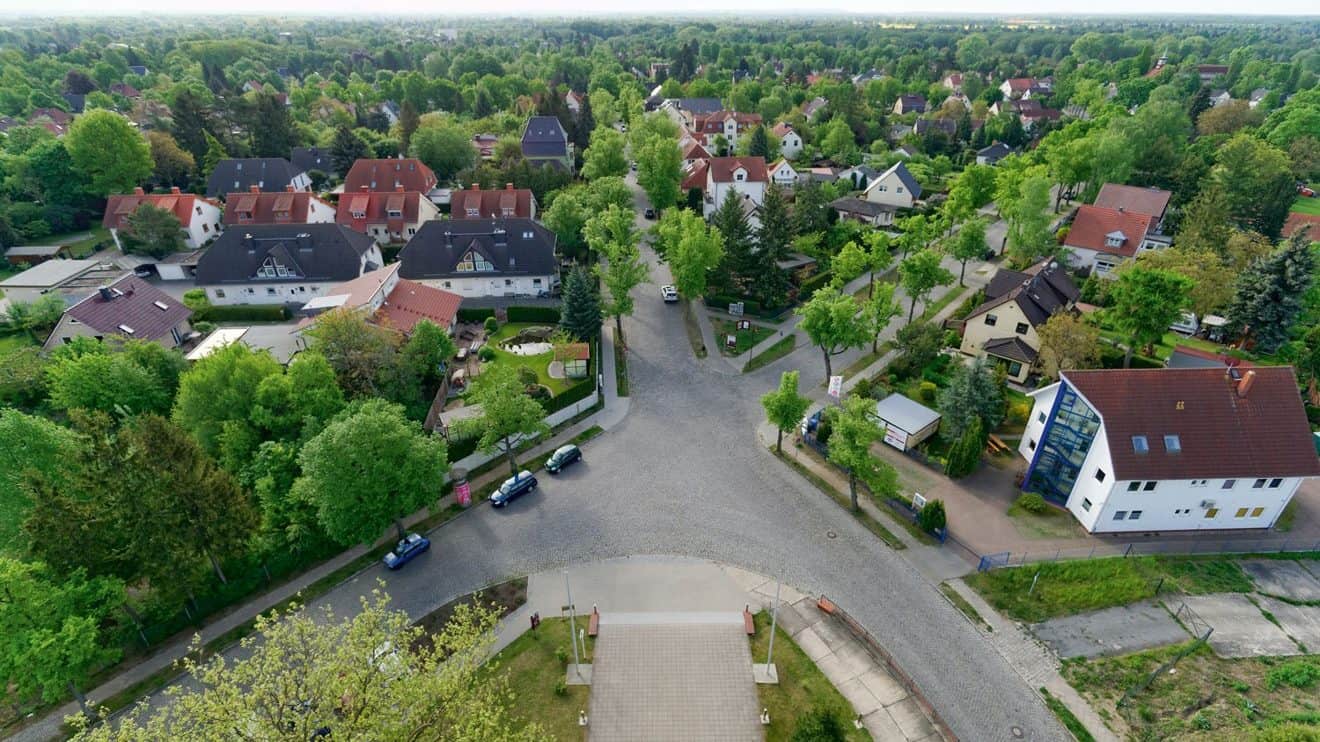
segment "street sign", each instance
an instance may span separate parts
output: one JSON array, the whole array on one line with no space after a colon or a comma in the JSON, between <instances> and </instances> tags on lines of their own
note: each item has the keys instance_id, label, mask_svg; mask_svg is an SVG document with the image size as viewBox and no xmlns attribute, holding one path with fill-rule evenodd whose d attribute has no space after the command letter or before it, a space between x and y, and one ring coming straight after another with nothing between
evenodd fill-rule
<instances>
[{"instance_id":1,"label":"street sign","mask_svg":"<svg viewBox=\"0 0 1320 742\"><path fill-rule=\"evenodd\" d=\"M735 303L730 303L729 308L729 314L735 316L742 316L744 313L744 302L737 302Z\"/></svg>"},{"instance_id":2,"label":"street sign","mask_svg":"<svg viewBox=\"0 0 1320 742\"><path fill-rule=\"evenodd\" d=\"M737 323L737 330L748 330L752 327L750 321L746 320L739 320Z\"/></svg>"},{"instance_id":3,"label":"street sign","mask_svg":"<svg viewBox=\"0 0 1320 742\"><path fill-rule=\"evenodd\" d=\"M840 398L842 389L843 376L839 375L829 376L828 395L836 400Z\"/></svg>"},{"instance_id":4,"label":"street sign","mask_svg":"<svg viewBox=\"0 0 1320 742\"><path fill-rule=\"evenodd\" d=\"M919 511L923 509L927 502L923 495L914 492L912 498L912 506L914 510Z\"/></svg>"},{"instance_id":5,"label":"street sign","mask_svg":"<svg viewBox=\"0 0 1320 742\"><path fill-rule=\"evenodd\" d=\"M726 335L726 347L730 349L735 349L737 346L737 337L734 335Z\"/></svg>"}]
</instances>

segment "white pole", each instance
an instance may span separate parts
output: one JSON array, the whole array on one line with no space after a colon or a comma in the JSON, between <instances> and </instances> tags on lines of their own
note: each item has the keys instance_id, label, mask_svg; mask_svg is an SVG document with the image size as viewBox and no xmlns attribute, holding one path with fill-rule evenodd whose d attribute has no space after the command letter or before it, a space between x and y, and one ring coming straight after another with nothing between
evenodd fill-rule
<instances>
[{"instance_id":1,"label":"white pole","mask_svg":"<svg viewBox=\"0 0 1320 742\"><path fill-rule=\"evenodd\" d=\"M568 570L565 570L564 575L570 615L570 639L572 643L573 649L575 672L581 677L575 622L575 607L572 601Z\"/></svg>"},{"instance_id":2,"label":"white pole","mask_svg":"<svg viewBox=\"0 0 1320 742\"><path fill-rule=\"evenodd\" d=\"M780 590L781 582L777 580L776 593L772 610L772 623L767 656L767 667L772 663L773 649L775 634L777 623L777 612L780 599Z\"/></svg>"}]
</instances>

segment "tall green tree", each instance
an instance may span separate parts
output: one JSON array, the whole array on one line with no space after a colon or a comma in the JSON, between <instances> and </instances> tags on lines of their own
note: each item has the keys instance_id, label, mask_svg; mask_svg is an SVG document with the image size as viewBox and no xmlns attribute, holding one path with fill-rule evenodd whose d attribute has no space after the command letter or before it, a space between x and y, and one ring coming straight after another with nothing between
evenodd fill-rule
<instances>
[{"instance_id":1,"label":"tall green tree","mask_svg":"<svg viewBox=\"0 0 1320 742\"><path fill-rule=\"evenodd\" d=\"M149 202L142 202L127 218L127 225L121 232L121 239L126 253L147 255L158 260L186 248L184 228L173 212L162 209Z\"/></svg>"},{"instance_id":2,"label":"tall green tree","mask_svg":"<svg viewBox=\"0 0 1320 742\"><path fill-rule=\"evenodd\" d=\"M1039 357L1044 373L1053 378L1058 378L1060 370L1096 368L1100 360L1101 352L1099 329L1069 312L1058 312L1037 329L1040 342Z\"/></svg>"},{"instance_id":3,"label":"tall green tree","mask_svg":"<svg viewBox=\"0 0 1320 742\"><path fill-rule=\"evenodd\" d=\"M236 429L246 430L249 426L262 382L267 378L281 374L280 364L265 351L251 349L242 343L234 343L198 361L181 377L171 418L196 438L203 448L214 455L220 453L224 434L237 435Z\"/></svg>"},{"instance_id":4,"label":"tall green tree","mask_svg":"<svg viewBox=\"0 0 1320 742\"><path fill-rule=\"evenodd\" d=\"M951 376L949 384L938 393L937 402L942 418L941 425L948 439L960 438L975 419L979 419L986 430L993 430L1003 421L1005 409L1002 386L996 376L995 370L985 358L976 358L970 365L958 364Z\"/></svg>"},{"instance_id":5,"label":"tall green tree","mask_svg":"<svg viewBox=\"0 0 1320 742\"><path fill-rule=\"evenodd\" d=\"M293 487L297 497L315 504L321 526L330 537L341 544L372 543L392 523L400 539L405 535L401 519L438 499L449 462L443 441L426 435L417 424L407 419L401 406L378 399L359 402L349 408L304 445L298 459L303 473Z\"/></svg>"},{"instance_id":6,"label":"tall green tree","mask_svg":"<svg viewBox=\"0 0 1320 742\"><path fill-rule=\"evenodd\" d=\"M581 341L588 341L599 333L602 322L602 312L599 299L594 282L580 266L572 270L564 281L562 307L560 325L571 335Z\"/></svg>"},{"instance_id":7,"label":"tall green tree","mask_svg":"<svg viewBox=\"0 0 1320 742\"><path fill-rule=\"evenodd\" d=\"M637 180L652 206L660 213L675 205L678 200L682 178L682 155L673 139L661 136L651 136L633 144L633 155L638 167Z\"/></svg>"},{"instance_id":8,"label":"tall green tree","mask_svg":"<svg viewBox=\"0 0 1320 742\"><path fill-rule=\"evenodd\" d=\"M1177 235L1177 243L1179 247L1195 250L1210 250L1222 255L1232 232L1229 221L1228 204L1224 191L1212 182L1201 190L1182 212Z\"/></svg>"},{"instance_id":9,"label":"tall green tree","mask_svg":"<svg viewBox=\"0 0 1320 742\"><path fill-rule=\"evenodd\" d=\"M160 131L149 131L146 135L148 140L153 166L153 174L158 184L167 187L173 186L182 188L186 187L196 167L195 159L191 153L181 147L168 133Z\"/></svg>"},{"instance_id":10,"label":"tall green tree","mask_svg":"<svg viewBox=\"0 0 1320 742\"><path fill-rule=\"evenodd\" d=\"M862 312L861 317L867 329L867 333L872 341L872 353L878 353L878 339L894 318L901 315L901 309L893 296L896 287L892 284L886 283L873 290L871 294L862 304Z\"/></svg>"},{"instance_id":11,"label":"tall green tree","mask_svg":"<svg viewBox=\"0 0 1320 742\"><path fill-rule=\"evenodd\" d=\"M591 132L590 144L583 153L582 177L591 180L601 177L626 175L629 167L625 152L626 142L623 134L611 126L603 125Z\"/></svg>"},{"instance_id":12,"label":"tall green tree","mask_svg":"<svg viewBox=\"0 0 1320 742\"><path fill-rule=\"evenodd\" d=\"M369 323L362 313L339 309L319 315L315 324L303 332L310 339L309 348L324 356L334 369L340 385L348 397L357 398L383 396L392 391L391 385L396 379L399 335L391 330Z\"/></svg>"},{"instance_id":13,"label":"tall green tree","mask_svg":"<svg viewBox=\"0 0 1320 742\"><path fill-rule=\"evenodd\" d=\"M883 437L884 431L876 419L874 401L859 395L851 395L845 398L841 407L830 408L831 433L828 443L828 460L844 469L848 476L851 505L854 512L860 509L857 492L857 484L859 480L866 483L876 495L883 497L897 493L897 474L892 466L871 454L871 446Z\"/></svg>"},{"instance_id":14,"label":"tall green tree","mask_svg":"<svg viewBox=\"0 0 1320 742\"><path fill-rule=\"evenodd\" d=\"M1211 172L1212 182L1223 191L1230 217L1240 228L1254 230L1275 240L1279 235L1295 195L1295 184L1287 154L1277 148L1246 133L1240 133L1221 146L1216 154L1216 163Z\"/></svg>"},{"instance_id":15,"label":"tall green tree","mask_svg":"<svg viewBox=\"0 0 1320 742\"><path fill-rule=\"evenodd\" d=\"M88 191L99 196L128 192L148 179L152 172L153 164L149 147L145 139L119 114L106 110L91 110L75 118L65 138L65 145L76 167L88 175Z\"/></svg>"},{"instance_id":16,"label":"tall green tree","mask_svg":"<svg viewBox=\"0 0 1320 742\"><path fill-rule=\"evenodd\" d=\"M965 286L965 270L968 261L982 258L988 250L986 238L986 225L983 219L974 218L963 222L957 233L949 242L948 247L949 255L960 262L959 286Z\"/></svg>"},{"instance_id":17,"label":"tall green tree","mask_svg":"<svg viewBox=\"0 0 1320 742\"><path fill-rule=\"evenodd\" d=\"M730 190L711 218L712 226L719 230L723 237L724 257L717 275L722 288L736 295L746 295L749 284L755 277L756 247L746 213L743 209L743 199L737 192Z\"/></svg>"},{"instance_id":18,"label":"tall green tree","mask_svg":"<svg viewBox=\"0 0 1320 742\"><path fill-rule=\"evenodd\" d=\"M970 423L963 432L955 441L949 452L946 464L945 473L951 478L958 479L966 476L975 470L980 461L981 454L985 447L987 439L980 416L973 416Z\"/></svg>"},{"instance_id":19,"label":"tall green tree","mask_svg":"<svg viewBox=\"0 0 1320 742\"><path fill-rule=\"evenodd\" d=\"M623 342L621 316L630 315L634 312L633 290L649 277L649 265L642 260L639 248L635 241L609 241L603 249L606 260L604 267L597 266L598 274L608 293L608 298L602 306L603 313L614 317L616 325L615 342Z\"/></svg>"},{"instance_id":20,"label":"tall green tree","mask_svg":"<svg viewBox=\"0 0 1320 742\"><path fill-rule=\"evenodd\" d=\"M910 324L915 313L915 307L918 301L924 301L936 287L948 285L953 282L953 274L941 266L942 255L931 249L924 249L910 255L901 262L898 268L901 284L911 300L908 318Z\"/></svg>"},{"instance_id":21,"label":"tall green tree","mask_svg":"<svg viewBox=\"0 0 1320 742\"><path fill-rule=\"evenodd\" d=\"M482 415L462 421L458 425L458 432L462 437L478 437L478 448L485 452L500 452L505 458L513 476L519 473L516 450L520 442L548 433L549 427L544 420L545 412L539 402L527 395L525 387L514 370L506 365L496 365L486 369L474 382L468 397L470 403L480 405Z\"/></svg>"},{"instance_id":22,"label":"tall green tree","mask_svg":"<svg viewBox=\"0 0 1320 742\"><path fill-rule=\"evenodd\" d=\"M214 136L208 131L203 131L205 146L201 161L200 174L202 178L208 178L220 161L229 157L221 141Z\"/></svg>"},{"instance_id":23,"label":"tall green tree","mask_svg":"<svg viewBox=\"0 0 1320 742\"><path fill-rule=\"evenodd\" d=\"M4 315L0 315L4 325L13 330L26 332L34 342L43 342L47 334L57 325L67 307L58 293L48 293L31 302L11 301Z\"/></svg>"},{"instance_id":24,"label":"tall green tree","mask_svg":"<svg viewBox=\"0 0 1320 742\"><path fill-rule=\"evenodd\" d=\"M125 415L169 410L171 389L148 369L136 363L126 354L103 350L79 356L58 356L46 369L46 379L50 402L56 409L67 410L78 409Z\"/></svg>"},{"instance_id":25,"label":"tall green tree","mask_svg":"<svg viewBox=\"0 0 1320 742\"><path fill-rule=\"evenodd\" d=\"M861 347L868 338L867 328L857 315L859 308L856 301L851 295L841 292L833 286L827 286L816 291L808 302L796 310L802 317L800 325L816 346L820 348L824 360L827 378L832 375L832 357L840 354L851 348Z\"/></svg>"},{"instance_id":26,"label":"tall green tree","mask_svg":"<svg viewBox=\"0 0 1320 742\"><path fill-rule=\"evenodd\" d=\"M419 126L410 138L410 155L419 159L434 171L440 180L448 181L461 171L471 166L476 161L476 153L470 137L464 128L449 118L434 114L428 114L421 117Z\"/></svg>"},{"instance_id":27,"label":"tall green tree","mask_svg":"<svg viewBox=\"0 0 1320 742\"><path fill-rule=\"evenodd\" d=\"M331 153L332 163L336 172L345 173L349 171L356 160L371 157L370 149L366 142L347 126L340 126L336 131L331 147Z\"/></svg>"},{"instance_id":28,"label":"tall green tree","mask_svg":"<svg viewBox=\"0 0 1320 742\"><path fill-rule=\"evenodd\" d=\"M1030 171L1019 173L1009 170L1002 170L997 182L996 201L1001 215L1008 224L1007 247L1017 265L1023 266L1032 264L1043 257L1054 253L1057 249L1055 238L1049 231L1050 218L1050 182L1047 176Z\"/></svg>"},{"instance_id":29,"label":"tall green tree","mask_svg":"<svg viewBox=\"0 0 1320 742\"><path fill-rule=\"evenodd\" d=\"M1253 340L1260 349L1268 353L1277 349L1287 340L1289 331L1301 312L1305 295L1315 280L1316 259L1306 230L1300 230L1290 240L1268 256L1258 260L1239 277L1233 300L1229 305L1227 317L1231 326Z\"/></svg>"},{"instance_id":30,"label":"tall green tree","mask_svg":"<svg viewBox=\"0 0 1320 742\"><path fill-rule=\"evenodd\" d=\"M1188 303L1192 282L1182 275L1167 270L1151 269L1137 265L1123 269L1110 291L1112 303L1108 315L1116 326L1131 338L1126 348L1124 366L1129 368L1133 346L1139 344L1148 351L1167 332L1169 325L1176 321Z\"/></svg>"},{"instance_id":31,"label":"tall green tree","mask_svg":"<svg viewBox=\"0 0 1320 742\"><path fill-rule=\"evenodd\" d=\"M252 399L248 418L264 439L295 440L311 436L342 410L345 404L343 394L338 385L334 370L324 356L314 351L307 351L297 355L283 372L266 375L257 382L256 392Z\"/></svg>"},{"instance_id":32,"label":"tall green tree","mask_svg":"<svg viewBox=\"0 0 1320 742\"><path fill-rule=\"evenodd\" d=\"M672 210L662 215L657 230L659 239L658 244L670 268L676 289L684 298L693 299L703 296L707 291L710 273L722 262L724 253L723 236L718 229L707 226L699 215L687 210Z\"/></svg>"},{"instance_id":33,"label":"tall green tree","mask_svg":"<svg viewBox=\"0 0 1320 742\"><path fill-rule=\"evenodd\" d=\"M61 481L68 472L68 462L75 460L80 450L80 443L72 431L45 418L26 414L15 409L1 408L0 413L0 511L10 515L0 521L0 543L14 543L23 520L32 504L31 493L26 480L33 475L53 481Z\"/></svg>"},{"instance_id":34,"label":"tall green tree","mask_svg":"<svg viewBox=\"0 0 1320 742\"><path fill-rule=\"evenodd\" d=\"M762 125L758 125L753 129L748 138L747 153L749 156L766 158L768 160L772 155L772 150L769 136L767 135L766 128Z\"/></svg>"},{"instance_id":35,"label":"tall green tree","mask_svg":"<svg viewBox=\"0 0 1320 742\"><path fill-rule=\"evenodd\" d=\"M256 93L252 108L251 130L253 151L258 157L288 157L292 148L298 142L289 108L272 92L263 90Z\"/></svg>"},{"instance_id":36,"label":"tall green tree","mask_svg":"<svg viewBox=\"0 0 1320 742\"><path fill-rule=\"evenodd\" d=\"M810 399L801 395L798 390L799 386L799 371L783 371L777 390L762 395L761 402L769 421L776 426L777 431L776 452L782 452L782 440L784 431L796 429L811 404Z\"/></svg>"},{"instance_id":37,"label":"tall green tree","mask_svg":"<svg viewBox=\"0 0 1320 742\"><path fill-rule=\"evenodd\" d=\"M410 99L405 99L400 107L398 126L400 146L401 151L406 152L411 151L411 138L420 125L420 117L416 107Z\"/></svg>"}]
</instances>

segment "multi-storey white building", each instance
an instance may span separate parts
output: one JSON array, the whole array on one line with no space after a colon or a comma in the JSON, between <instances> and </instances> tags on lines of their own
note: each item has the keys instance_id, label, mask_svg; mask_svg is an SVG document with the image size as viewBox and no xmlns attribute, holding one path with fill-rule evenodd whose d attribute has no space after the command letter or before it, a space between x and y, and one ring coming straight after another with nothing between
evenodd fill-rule
<instances>
[{"instance_id":1,"label":"multi-storey white building","mask_svg":"<svg viewBox=\"0 0 1320 742\"><path fill-rule=\"evenodd\" d=\"M1034 405L1018 450L1029 462L1023 488L1069 510L1091 533L1258 529L1272 526L1305 479L1320 476L1320 466L1292 367L1259 367L1248 369L1222 368L1063 371L1060 382L1033 392Z\"/></svg>"}]
</instances>

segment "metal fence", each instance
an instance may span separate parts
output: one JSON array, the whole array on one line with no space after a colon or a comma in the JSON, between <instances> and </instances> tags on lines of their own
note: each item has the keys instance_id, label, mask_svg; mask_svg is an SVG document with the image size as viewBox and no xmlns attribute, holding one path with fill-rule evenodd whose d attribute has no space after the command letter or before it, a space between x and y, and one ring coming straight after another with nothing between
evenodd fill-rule
<instances>
[{"instance_id":1,"label":"metal fence","mask_svg":"<svg viewBox=\"0 0 1320 742\"><path fill-rule=\"evenodd\" d=\"M1134 542L1100 542L1088 548L1025 550L1017 552L978 553L951 535L950 540L973 555L978 563L978 571L1036 563L1118 556L1183 555L1212 554L1262 554L1320 552L1320 540L1306 539L1291 540L1279 537L1180 539L1157 540Z\"/></svg>"}]
</instances>

